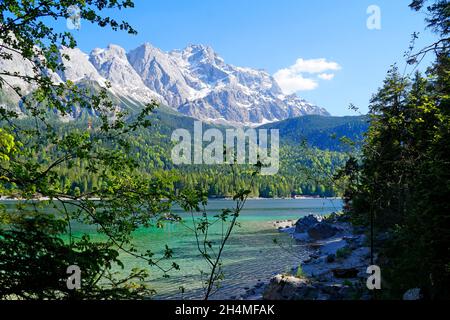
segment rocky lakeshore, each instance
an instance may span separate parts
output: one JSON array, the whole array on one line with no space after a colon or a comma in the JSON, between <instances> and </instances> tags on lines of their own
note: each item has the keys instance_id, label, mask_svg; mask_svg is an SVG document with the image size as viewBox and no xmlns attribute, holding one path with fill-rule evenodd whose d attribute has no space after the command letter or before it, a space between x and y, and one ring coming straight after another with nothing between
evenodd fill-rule
<instances>
[{"instance_id":1,"label":"rocky lakeshore","mask_svg":"<svg viewBox=\"0 0 450 320\"><path fill-rule=\"evenodd\" d=\"M299 262L299 266L293 266L291 272L276 275L267 283L259 282L252 288L247 288L246 293L239 299L254 300L260 299L273 300L339 300L370 299L371 295L366 286L367 275L366 271L370 263L370 251L366 237L363 232L352 227L346 216L334 213L326 217L310 215L303 217L296 222L292 220L278 221L273 224L278 230L289 234L300 243L308 246L311 252L310 256L306 260Z\"/></svg>"}]
</instances>

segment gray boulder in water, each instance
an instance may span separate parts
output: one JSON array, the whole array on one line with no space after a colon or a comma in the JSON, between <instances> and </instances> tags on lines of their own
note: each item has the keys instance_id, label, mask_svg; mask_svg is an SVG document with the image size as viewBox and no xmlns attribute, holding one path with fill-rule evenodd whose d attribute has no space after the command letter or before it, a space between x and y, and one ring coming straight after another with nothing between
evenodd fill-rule
<instances>
[{"instance_id":1,"label":"gray boulder in water","mask_svg":"<svg viewBox=\"0 0 450 320\"><path fill-rule=\"evenodd\" d=\"M298 233L304 233L308 231L308 229L312 227L318 223L320 221L313 215L309 215L304 217L303 217L298 220L295 225L295 232Z\"/></svg>"},{"instance_id":2,"label":"gray boulder in water","mask_svg":"<svg viewBox=\"0 0 450 320\"><path fill-rule=\"evenodd\" d=\"M338 229L331 224L326 222L321 222L317 223L308 229L307 232L309 236L310 237L315 240L320 240L332 237L333 236L338 232Z\"/></svg>"}]
</instances>

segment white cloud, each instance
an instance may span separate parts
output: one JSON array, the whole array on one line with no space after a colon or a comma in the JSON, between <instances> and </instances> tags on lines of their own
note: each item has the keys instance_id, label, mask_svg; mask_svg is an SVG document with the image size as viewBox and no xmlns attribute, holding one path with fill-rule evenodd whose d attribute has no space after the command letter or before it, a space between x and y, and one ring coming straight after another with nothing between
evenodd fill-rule
<instances>
[{"instance_id":1,"label":"white cloud","mask_svg":"<svg viewBox=\"0 0 450 320\"><path fill-rule=\"evenodd\" d=\"M317 59L313 59L305 60L299 57L294 65L290 66L289 69L291 69L295 72L300 73L304 72L305 73L321 73L325 71L332 70L336 71L341 69L340 65L336 62L328 61L323 58Z\"/></svg>"},{"instance_id":2,"label":"white cloud","mask_svg":"<svg viewBox=\"0 0 450 320\"><path fill-rule=\"evenodd\" d=\"M335 74L329 73L322 73L318 75L319 78L323 80L332 80L334 78Z\"/></svg>"},{"instance_id":3,"label":"white cloud","mask_svg":"<svg viewBox=\"0 0 450 320\"><path fill-rule=\"evenodd\" d=\"M281 69L274 74L275 79L285 94L290 94L301 91L315 90L318 86L318 79L326 80L330 80L334 78L334 73L328 73L325 71L337 71L341 69L341 67L338 63L331 61L327 61L325 58L304 60L300 58L296 60L295 64L287 68ZM310 74L310 77L306 77L304 75L305 73ZM316 78L310 78L317 74Z\"/></svg>"},{"instance_id":4,"label":"white cloud","mask_svg":"<svg viewBox=\"0 0 450 320\"><path fill-rule=\"evenodd\" d=\"M294 93L298 91L306 91L313 90L318 87L318 83L315 79L304 78L301 74L297 74L293 72L289 69L282 69L274 74L274 77L280 87L285 94L290 94Z\"/></svg>"}]
</instances>

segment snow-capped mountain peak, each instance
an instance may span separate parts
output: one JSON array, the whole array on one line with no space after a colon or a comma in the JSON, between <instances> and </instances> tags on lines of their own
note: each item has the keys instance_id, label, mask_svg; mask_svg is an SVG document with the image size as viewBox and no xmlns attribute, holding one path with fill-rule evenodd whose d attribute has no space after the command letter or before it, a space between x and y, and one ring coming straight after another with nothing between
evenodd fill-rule
<instances>
[{"instance_id":1,"label":"snow-capped mountain peak","mask_svg":"<svg viewBox=\"0 0 450 320\"><path fill-rule=\"evenodd\" d=\"M101 82L104 80L100 75L97 70L89 61L89 56L77 48L72 49L67 47L61 47L59 51L60 55L59 57L60 63L62 63L64 67L64 70L59 70L58 75L65 81L69 80L75 82L85 79Z\"/></svg>"},{"instance_id":2,"label":"snow-capped mountain peak","mask_svg":"<svg viewBox=\"0 0 450 320\"><path fill-rule=\"evenodd\" d=\"M102 49L96 47L89 55L76 48L72 49L64 47L60 48L60 60L64 66L64 70L60 71L56 77L64 81L78 82L87 80L104 86L107 82L111 84L111 92L117 96L144 103L156 99L182 113L205 121L233 123L239 125L255 125L307 114L328 115L327 111L307 102L296 95L284 95L275 79L265 71L227 64L210 46L193 44L181 50L163 51L149 44L145 43L127 53L125 49L117 45L111 44ZM3 63L5 70L9 67Z\"/></svg>"},{"instance_id":3,"label":"snow-capped mountain peak","mask_svg":"<svg viewBox=\"0 0 450 320\"><path fill-rule=\"evenodd\" d=\"M105 49L94 49L89 56L89 61L104 78L119 86L129 88L139 88L143 90L146 88L140 76L136 72L132 66L130 65L126 56L126 51L122 48L116 45L110 45Z\"/></svg>"}]
</instances>

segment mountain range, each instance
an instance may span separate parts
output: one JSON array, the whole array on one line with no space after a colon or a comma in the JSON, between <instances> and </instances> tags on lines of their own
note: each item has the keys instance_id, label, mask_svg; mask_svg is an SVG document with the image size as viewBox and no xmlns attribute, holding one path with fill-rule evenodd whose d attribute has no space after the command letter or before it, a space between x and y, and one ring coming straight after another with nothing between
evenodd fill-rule
<instances>
[{"instance_id":1,"label":"mountain range","mask_svg":"<svg viewBox=\"0 0 450 320\"><path fill-rule=\"evenodd\" d=\"M89 55L76 48L60 47L59 60L64 66L64 70L51 75L56 82L69 80L76 83L89 83L104 86L107 82L111 84L110 91L121 103L138 105L153 99L185 115L211 123L255 126L305 115L329 115L325 109L312 104L294 94L285 96L273 76L264 71L234 66L226 63L211 47L202 45L189 45L185 49L166 52L146 43L128 52L120 46L112 44L103 49L96 48ZM13 60L0 60L0 69L29 76L33 71L31 63L24 61L18 56L13 54ZM30 86L16 78L12 84L22 87L25 92L33 90ZM71 115L75 117L82 111L78 110ZM5 104L5 96L0 102Z\"/></svg>"}]
</instances>

